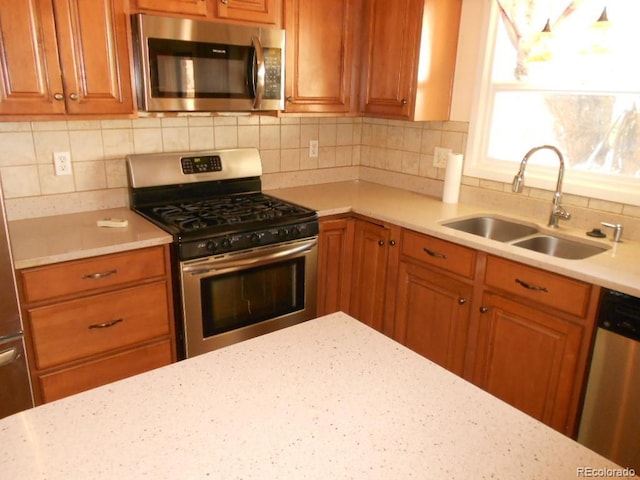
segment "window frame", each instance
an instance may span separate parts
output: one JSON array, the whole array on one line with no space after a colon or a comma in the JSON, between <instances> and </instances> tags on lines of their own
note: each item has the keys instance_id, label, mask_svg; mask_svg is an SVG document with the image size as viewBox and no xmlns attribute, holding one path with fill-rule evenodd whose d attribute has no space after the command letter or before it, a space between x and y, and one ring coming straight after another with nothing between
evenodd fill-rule
<instances>
[{"instance_id":1,"label":"window frame","mask_svg":"<svg viewBox=\"0 0 640 480\"><path fill-rule=\"evenodd\" d=\"M477 80L471 112L471 118L464 170L464 176L505 183L505 191L511 191L510 186L518 167L518 163L495 160L488 157L491 121L494 106L493 99L496 89L492 81L492 70L494 58L494 44L500 19L496 2L492 0L486 10L480 34ZM640 177L622 177L565 169L563 193L584 197L632 205L640 206ZM535 156L528 162L525 178L525 186L544 190L555 191L558 173L558 167L536 165ZM523 90L550 91L564 92L569 90L561 88L549 89L530 84L523 84ZM519 162L528 150L537 145L523 145L521 155L516 161Z\"/></svg>"}]
</instances>

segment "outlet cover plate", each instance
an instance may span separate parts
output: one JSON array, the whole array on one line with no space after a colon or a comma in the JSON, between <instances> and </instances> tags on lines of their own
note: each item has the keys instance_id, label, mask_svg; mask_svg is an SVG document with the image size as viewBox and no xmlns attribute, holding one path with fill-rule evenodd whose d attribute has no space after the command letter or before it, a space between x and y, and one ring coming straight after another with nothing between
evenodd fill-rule
<instances>
[{"instance_id":1,"label":"outlet cover plate","mask_svg":"<svg viewBox=\"0 0 640 480\"><path fill-rule=\"evenodd\" d=\"M438 147L434 147L434 157L433 166L439 168L446 168L448 156L453 150L449 148Z\"/></svg>"}]
</instances>

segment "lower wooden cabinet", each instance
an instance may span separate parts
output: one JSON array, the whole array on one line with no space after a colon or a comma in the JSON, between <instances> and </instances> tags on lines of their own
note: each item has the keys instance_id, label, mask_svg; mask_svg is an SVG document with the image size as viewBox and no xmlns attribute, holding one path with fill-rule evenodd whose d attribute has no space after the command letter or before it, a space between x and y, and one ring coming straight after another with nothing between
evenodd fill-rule
<instances>
[{"instance_id":1,"label":"lower wooden cabinet","mask_svg":"<svg viewBox=\"0 0 640 480\"><path fill-rule=\"evenodd\" d=\"M22 270L18 276L25 326L25 337L31 360L30 365L36 403L44 403L171 363L176 360L173 309L169 253L168 246L158 246L138 250ZM44 288L48 283L52 288Z\"/></svg>"},{"instance_id":2,"label":"lower wooden cabinet","mask_svg":"<svg viewBox=\"0 0 640 480\"><path fill-rule=\"evenodd\" d=\"M397 282L394 338L409 348L462 377L463 376L467 333L470 321L473 286L427 268L401 260Z\"/></svg>"},{"instance_id":3,"label":"lower wooden cabinet","mask_svg":"<svg viewBox=\"0 0 640 480\"><path fill-rule=\"evenodd\" d=\"M382 223L375 223L359 219L355 219L354 240L351 280L352 285L348 313L364 323L390 336L392 332L393 304L394 277L397 270L398 249L396 248L399 238L399 227Z\"/></svg>"},{"instance_id":4,"label":"lower wooden cabinet","mask_svg":"<svg viewBox=\"0 0 640 480\"><path fill-rule=\"evenodd\" d=\"M483 297L483 313L479 321L479 333L477 339L477 348L472 376L474 383L490 393L567 435L573 435L578 397L575 391L581 382L585 366L579 353L589 346L584 344L588 336L584 325L566 320L495 293L486 293Z\"/></svg>"},{"instance_id":5,"label":"lower wooden cabinet","mask_svg":"<svg viewBox=\"0 0 640 480\"><path fill-rule=\"evenodd\" d=\"M68 367L37 375L35 387L40 393L41 403L46 403L77 393L170 364L173 360L172 354L173 348L170 340L163 340L157 343L149 344L127 350L94 360L82 362Z\"/></svg>"},{"instance_id":6,"label":"lower wooden cabinet","mask_svg":"<svg viewBox=\"0 0 640 480\"><path fill-rule=\"evenodd\" d=\"M349 297L349 314L393 338L408 347L568 436L575 436L590 346L593 338L600 287L472 249L393 225L355 216L351 263L342 255L331 256L328 251L349 252L349 236L344 234L346 223L329 225L320 233L321 287L325 291L326 304L338 308L338 298ZM345 287L345 278L350 278L350 285Z\"/></svg>"},{"instance_id":7,"label":"lower wooden cabinet","mask_svg":"<svg viewBox=\"0 0 640 480\"><path fill-rule=\"evenodd\" d=\"M350 218L339 217L320 220L319 228L318 277L318 296L317 307L318 315L324 315L340 311L348 312L349 308L351 285L351 267L354 232L354 220Z\"/></svg>"}]
</instances>

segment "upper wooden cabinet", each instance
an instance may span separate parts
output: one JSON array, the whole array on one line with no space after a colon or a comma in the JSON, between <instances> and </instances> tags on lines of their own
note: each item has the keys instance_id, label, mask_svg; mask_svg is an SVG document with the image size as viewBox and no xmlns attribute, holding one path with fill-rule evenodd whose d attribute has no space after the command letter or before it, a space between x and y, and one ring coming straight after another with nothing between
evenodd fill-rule
<instances>
[{"instance_id":1,"label":"upper wooden cabinet","mask_svg":"<svg viewBox=\"0 0 640 480\"><path fill-rule=\"evenodd\" d=\"M232 22L255 23L279 27L282 23L282 0L132 0L132 11L156 13L165 13L174 15L198 17L209 20L215 20Z\"/></svg>"},{"instance_id":2,"label":"upper wooden cabinet","mask_svg":"<svg viewBox=\"0 0 640 480\"><path fill-rule=\"evenodd\" d=\"M358 64L359 27L362 4L360 0L327 0L312 2L305 0L285 0L285 26L287 38L286 93L286 102L285 111L293 113L348 113L357 111L356 85L354 72Z\"/></svg>"},{"instance_id":3,"label":"upper wooden cabinet","mask_svg":"<svg viewBox=\"0 0 640 480\"><path fill-rule=\"evenodd\" d=\"M128 53L127 20L125 13L125 0L22 0L18 2L3 1L0 5L0 33L2 40L0 47L0 115L60 115L128 114L134 111Z\"/></svg>"},{"instance_id":4,"label":"upper wooden cabinet","mask_svg":"<svg viewBox=\"0 0 640 480\"><path fill-rule=\"evenodd\" d=\"M419 121L434 120L446 120L449 116L462 0L399 0L392 2L385 0L365 0L365 19L360 111L366 115Z\"/></svg>"}]
</instances>

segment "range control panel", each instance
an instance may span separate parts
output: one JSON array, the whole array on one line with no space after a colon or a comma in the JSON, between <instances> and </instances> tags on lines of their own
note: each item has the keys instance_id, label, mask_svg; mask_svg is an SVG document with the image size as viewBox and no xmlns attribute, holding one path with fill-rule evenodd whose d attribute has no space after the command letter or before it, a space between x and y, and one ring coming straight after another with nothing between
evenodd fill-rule
<instances>
[{"instance_id":1,"label":"range control panel","mask_svg":"<svg viewBox=\"0 0 640 480\"><path fill-rule=\"evenodd\" d=\"M188 174L205 173L222 171L222 164L220 156L216 155L208 155L204 156L181 157L182 174Z\"/></svg>"}]
</instances>

